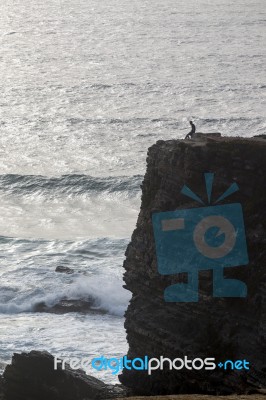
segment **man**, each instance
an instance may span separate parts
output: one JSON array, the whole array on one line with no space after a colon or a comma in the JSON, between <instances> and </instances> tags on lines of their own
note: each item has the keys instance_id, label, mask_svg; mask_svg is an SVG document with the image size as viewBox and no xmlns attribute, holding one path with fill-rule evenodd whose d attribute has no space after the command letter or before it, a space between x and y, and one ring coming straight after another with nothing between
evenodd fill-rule
<instances>
[{"instance_id":1,"label":"man","mask_svg":"<svg viewBox=\"0 0 266 400\"><path fill-rule=\"evenodd\" d=\"M190 132L186 135L185 139L189 139L189 138L191 139L193 135L196 131L196 128L192 121L190 121L191 128L192 128Z\"/></svg>"}]
</instances>

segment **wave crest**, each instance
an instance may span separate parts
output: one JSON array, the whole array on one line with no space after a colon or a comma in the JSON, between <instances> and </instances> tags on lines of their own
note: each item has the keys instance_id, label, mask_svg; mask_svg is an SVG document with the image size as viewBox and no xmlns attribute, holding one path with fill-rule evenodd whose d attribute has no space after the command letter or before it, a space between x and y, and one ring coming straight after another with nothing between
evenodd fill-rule
<instances>
[{"instance_id":1,"label":"wave crest","mask_svg":"<svg viewBox=\"0 0 266 400\"><path fill-rule=\"evenodd\" d=\"M26 294L14 298L0 303L0 313L5 314L15 314L27 312L45 311L50 312L56 312L56 306L60 306L61 313L72 311L74 310L68 306L72 300L77 306L76 311L86 312L90 310L102 312L121 317L123 316L131 296L129 292L123 288L123 281L117 277L102 275L96 275L89 277L79 276L61 292L45 292L38 289L33 292L32 295ZM65 301L65 310L62 305L62 301ZM80 309L77 308L80 303Z\"/></svg>"}]
</instances>

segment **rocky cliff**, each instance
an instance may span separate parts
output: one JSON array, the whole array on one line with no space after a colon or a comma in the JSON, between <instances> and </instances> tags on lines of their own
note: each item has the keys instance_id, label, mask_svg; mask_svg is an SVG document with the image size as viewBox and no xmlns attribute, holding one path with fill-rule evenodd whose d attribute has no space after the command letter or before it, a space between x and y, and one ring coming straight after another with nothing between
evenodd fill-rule
<instances>
[{"instance_id":1,"label":"rocky cliff","mask_svg":"<svg viewBox=\"0 0 266 400\"><path fill-rule=\"evenodd\" d=\"M266 384L266 353L265 349L266 315L266 287L265 283L266 253L266 142L263 137L246 139L238 138L201 137L194 140L185 140L159 141L148 150L147 168L142 187L142 202L136 228L126 252L126 259L124 263L126 288L132 292L132 299L126 313L125 325L129 346L128 358L149 356L156 357L182 358L186 355L192 359L199 357L214 357L218 361L245 359L250 362L250 370L224 370L217 367L214 371L198 370L156 370L149 376L146 371L124 370L120 378L121 382L132 389L135 394L147 395L189 393L226 394L247 392L253 388L263 388ZM224 268L224 278L241 280L247 287L247 297L213 297L213 270L199 271L199 302L166 302L164 298L164 290L171 285L179 283L187 283L187 273L161 275L158 270L152 219L153 213L183 209L190 209L203 206L180 193L185 184L207 203L204 173L215 173L212 195L212 199L217 199L235 182L241 189L222 201L221 204L241 203L243 210L249 259L248 265L241 265L230 268Z\"/></svg>"}]
</instances>

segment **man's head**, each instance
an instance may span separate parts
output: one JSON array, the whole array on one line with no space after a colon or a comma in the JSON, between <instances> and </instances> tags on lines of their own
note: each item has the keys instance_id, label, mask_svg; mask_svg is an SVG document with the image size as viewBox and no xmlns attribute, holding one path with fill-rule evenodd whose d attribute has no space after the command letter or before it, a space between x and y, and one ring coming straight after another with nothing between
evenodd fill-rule
<instances>
[{"instance_id":1,"label":"man's head","mask_svg":"<svg viewBox=\"0 0 266 400\"><path fill-rule=\"evenodd\" d=\"M189 121L192 126L193 122L191 121Z\"/></svg>"}]
</instances>

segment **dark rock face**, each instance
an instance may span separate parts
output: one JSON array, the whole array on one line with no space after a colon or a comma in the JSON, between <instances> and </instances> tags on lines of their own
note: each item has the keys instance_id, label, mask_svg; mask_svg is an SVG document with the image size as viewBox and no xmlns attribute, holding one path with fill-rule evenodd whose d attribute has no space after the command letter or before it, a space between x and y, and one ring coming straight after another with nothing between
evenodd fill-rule
<instances>
[{"instance_id":1,"label":"dark rock face","mask_svg":"<svg viewBox=\"0 0 266 400\"><path fill-rule=\"evenodd\" d=\"M219 138L221 137L221 133L217 132L209 133L195 132L197 133L193 134L193 140L196 139L205 139L209 138L207 139L214 138Z\"/></svg>"},{"instance_id":2,"label":"dark rock face","mask_svg":"<svg viewBox=\"0 0 266 400\"><path fill-rule=\"evenodd\" d=\"M35 305L34 310L36 312L42 312L59 314L63 314L71 312L90 313L105 313L104 311L99 309L93 308L94 306L95 308L95 299L89 298L85 299L87 300L64 299L60 300L59 302L52 306L48 306L45 302L41 302Z\"/></svg>"},{"instance_id":3,"label":"dark rock face","mask_svg":"<svg viewBox=\"0 0 266 400\"><path fill-rule=\"evenodd\" d=\"M70 274L74 273L74 270L68 267L64 266L57 266L55 270L55 272L62 273Z\"/></svg>"},{"instance_id":4,"label":"dark rock face","mask_svg":"<svg viewBox=\"0 0 266 400\"><path fill-rule=\"evenodd\" d=\"M126 252L126 259L124 263L126 288L132 292L133 296L127 311L125 324L129 346L128 358L149 356L154 357L164 356L173 359L187 356L193 359L199 357L215 357L216 361L247 359L250 363L250 370L242 371L223 370L218 368L212 371L166 370L156 370L149 376L147 371L124 370L120 378L121 382L132 389L135 394L158 394L201 393L218 394L241 393L266 386L266 348L265 344L266 322L266 191L266 142L261 138L209 138L184 141L159 141L148 150L147 168L142 187L142 202L136 228ZM248 291L247 298L213 298L212 271L199 272L199 301L192 303L186 302L166 303L163 297L164 289L170 285L182 282L186 283L186 274L163 276L158 273L154 236L151 217L154 212L172 211L178 209L188 209L200 206L196 202L181 194L181 190L184 184L191 188L198 196L206 201L206 192L203 174L207 172L215 173L212 199L217 199L234 181L239 185L240 190L224 200L222 204L241 203L243 208L249 257L249 265L224 269L224 277L238 279L246 283Z\"/></svg>"},{"instance_id":5,"label":"dark rock face","mask_svg":"<svg viewBox=\"0 0 266 400\"><path fill-rule=\"evenodd\" d=\"M78 370L73 371L67 365L65 370L59 369L54 371L54 359L52 355L46 352L32 351L30 353L14 354L12 360L12 364L6 367L3 377L2 389L4 393L4 399L11 400L87 400L117 398L125 395L125 391L118 386L107 385L95 378L86 375L84 371Z\"/></svg>"}]
</instances>

